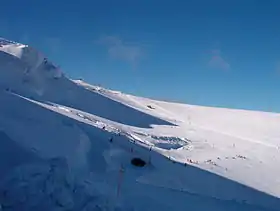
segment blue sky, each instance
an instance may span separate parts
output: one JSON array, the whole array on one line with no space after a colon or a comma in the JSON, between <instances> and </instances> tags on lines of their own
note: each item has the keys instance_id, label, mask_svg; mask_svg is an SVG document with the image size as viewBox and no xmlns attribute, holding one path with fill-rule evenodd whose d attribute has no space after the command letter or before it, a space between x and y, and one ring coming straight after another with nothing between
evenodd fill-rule
<instances>
[{"instance_id":1,"label":"blue sky","mask_svg":"<svg viewBox=\"0 0 280 211\"><path fill-rule=\"evenodd\" d=\"M61 66L62 70L71 78L82 78L91 83L98 84L111 88L138 95L193 104L271 111L280 112L280 98L278 93L280 88L280 1L274 0L269 1L239 0L194 0L184 1L180 0L168 1L149 0L133 1L129 0L77 1L73 3L69 1L16 0L1 2L0 25L0 36L32 45L47 55L52 61Z\"/></svg>"}]
</instances>

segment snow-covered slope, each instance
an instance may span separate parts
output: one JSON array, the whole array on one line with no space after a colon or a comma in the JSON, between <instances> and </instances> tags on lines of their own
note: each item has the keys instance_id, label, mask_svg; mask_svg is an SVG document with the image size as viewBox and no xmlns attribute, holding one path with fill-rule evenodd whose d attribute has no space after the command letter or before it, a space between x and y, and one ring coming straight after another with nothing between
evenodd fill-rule
<instances>
[{"instance_id":1,"label":"snow-covered slope","mask_svg":"<svg viewBox=\"0 0 280 211\"><path fill-rule=\"evenodd\" d=\"M164 102L133 96L88 84L80 80L72 81L63 75L59 68L36 50L26 45L0 39L0 150L1 154L0 165L0 202L2 210L162 210L243 210L280 210L280 184L278 167L280 163L280 115L272 113L213 108ZM131 159L138 157L148 163L143 167L132 166Z\"/></svg>"}]
</instances>

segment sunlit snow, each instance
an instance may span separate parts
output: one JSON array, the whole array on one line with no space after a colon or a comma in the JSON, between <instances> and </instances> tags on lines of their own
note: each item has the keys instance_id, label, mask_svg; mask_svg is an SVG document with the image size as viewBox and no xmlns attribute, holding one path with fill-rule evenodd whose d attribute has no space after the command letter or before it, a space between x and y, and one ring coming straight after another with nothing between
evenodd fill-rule
<instances>
[{"instance_id":1,"label":"sunlit snow","mask_svg":"<svg viewBox=\"0 0 280 211\"><path fill-rule=\"evenodd\" d=\"M215 108L164 102L138 97L88 84L81 80L71 80L64 76L60 69L34 48L0 38L0 45L0 178L0 210L111 210L136 211L145 210L149 211L222 210L260 211L269 210L280 210L280 181L279 177L280 155L280 114L263 112ZM132 158L140 158L147 163L143 168L131 165Z\"/></svg>"}]
</instances>

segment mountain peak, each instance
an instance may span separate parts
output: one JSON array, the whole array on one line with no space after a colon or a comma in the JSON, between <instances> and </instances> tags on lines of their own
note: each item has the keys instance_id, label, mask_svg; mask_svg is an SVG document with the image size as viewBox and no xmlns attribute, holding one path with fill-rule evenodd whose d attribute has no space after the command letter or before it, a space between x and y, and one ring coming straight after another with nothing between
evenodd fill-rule
<instances>
[{"instance_id":1,"label":"mountain peak","mask_svg":"<svg viewBox=\"0 0 280 211\"><path fill-rule=\"evenodd\" d=\"M4 38L0 38L0 62L1 66L0 77L0 86L3 87L16 90L21 93L23 91L30 90L27 92L38 92L38 90L45 90L50 78L60 78L62 74L59 68L44 56L41 52L30 46L11 41Z\"/></svg>"},{"instance_id":2,"label":"mountain peak","mask_svg":"<svg viewBox=\"0 0 280 211\"><path fill-rule=\"evenodd\" d=\"M8 45L23 45L23 44L10 40L6 39L2 37L0 37L0 47L2 47Z\"/></svg>"}]
</instances>

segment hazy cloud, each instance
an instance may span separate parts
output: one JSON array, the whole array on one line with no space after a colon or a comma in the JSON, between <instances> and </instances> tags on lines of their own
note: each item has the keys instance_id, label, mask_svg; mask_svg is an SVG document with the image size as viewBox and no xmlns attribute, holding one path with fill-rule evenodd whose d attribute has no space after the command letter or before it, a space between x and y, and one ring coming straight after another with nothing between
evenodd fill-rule
<instances>
[{"instance_id":1,"label":"hazy cloud","mask_svg":"<svg viewBox=\"0 0 280 211\"><path fill-rule=\"evenodd\" d=\"M113 36L104 36L95 42L98 44L101 44L107 48L108 55L112 58L124 61L129 63L134 66L137 65L143 54L143 51L141 46L140 45L132 44L127 43L117 37Z\"/></svg>"},{"instance_id":2,"label":"hazy cloud","mask_svg":"<svg viewBox=\"0 0 280 211\"><path fill-rule=\"evenodd\" d=\"M118 37L112 36L103 36L95 42L98 44L100 44L108 46L108 47L114 45L118 45L122 44L122 42Z\"/></svg>"},{"instance_id":3,"label":"hazy cloud","mask_svg":"<svg viewBox=\"0 0 280 211\"><path fill-rule=\"evenodd\" d=\"M229 70L230 69L230 65L222 56L222 54L220 50L219 49L215 49L211 51L211 58L208 64L211 67L217 69L225 70Z\"/></svg>"}]
</instances>

